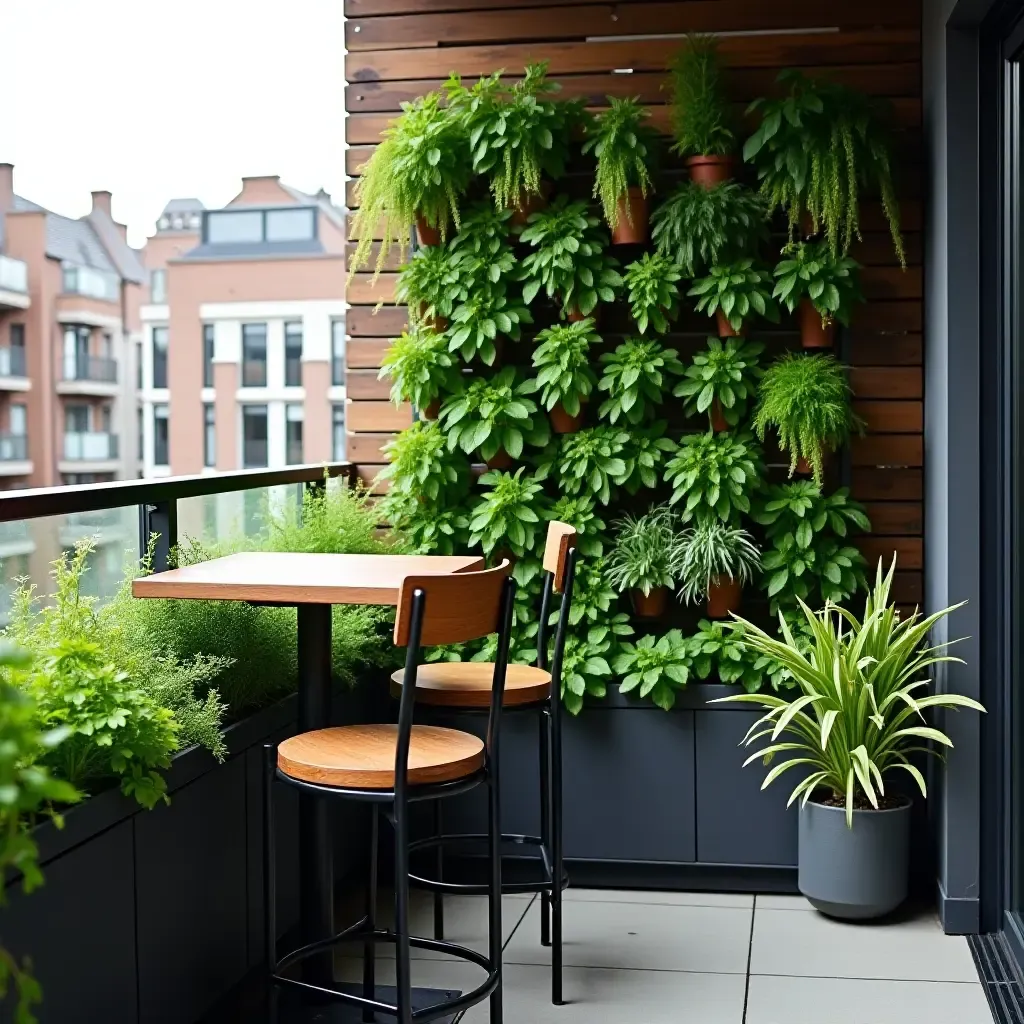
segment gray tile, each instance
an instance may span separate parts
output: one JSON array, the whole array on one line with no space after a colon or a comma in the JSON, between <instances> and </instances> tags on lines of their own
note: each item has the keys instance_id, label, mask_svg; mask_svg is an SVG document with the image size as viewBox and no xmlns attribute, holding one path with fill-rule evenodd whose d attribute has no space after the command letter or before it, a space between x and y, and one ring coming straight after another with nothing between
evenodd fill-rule
<instances>
[{"instance_id":1,"label":"gray tile","mask_svg":"<svg viewBox=\"0 0 1024 1024\"><path fill-rule=\"evenodd\" d=\"M748 909L579 901L565 905L563 910L564 962L570 966L742 974L746 973L752 914ZM536 940L540 925L540 900L534 902L506 948L505 963L550 964L550 950L539 945Z\"/></svg>"},{"instance_id":2,"label":"gray tile","mask_svg":"<svg viewBox=\"0 0 1024 1024\"><path fill-rule=\"evenodd\" d=\"M982 986L976 983L864 980L751 976L747 1001L746 1024L896 1024L993 1024Z\"/></svg>"},{"instance_id":3,"label":"gray tile","mask_svg":"<svg viewBox=\"0 0 1024 1024\"><path fill-rule=\"evenodd\" d=\"M686 906L729 907L749 910L753 905L753 896L749 894L717 893L711 892L668 892L652 890L630 890L576 889L571 887L564 892L564 899L568 902L586 901L591 902L625 903Z\"/></svg>"},{"instance_id":4,"label":"gray tile","mask_svg":"<svg viewBox=\"0 0 1024 1024\"><path fill-rule=\"evenodd\" d=\"M787 910L816 912L813 906L801 895L767 894L757 894L755 904L757 909Z\"/></svg>"},{"instance_id":5,"label":"gray tile","mask_svg":"<svg viewBox=\"0 0 1024 1024\"><path fill-rule=\"evenodd\" d=\"M566 1005L556 1007L550 1003L550 973L547 967L506 964L504 971L503 1018L511 1024L742 1024L745 978L741 975L565 968L563 980ZM413 964L413 985L470 989L482 981L482 972L470 966L432 961L418 961ZM467 1012L464 1024L485 1024L490 1019L486 1003ZM361 978L358 962L353 961L341 969L347 981ZM393 964L382 964L380 979L383 983L393 982Z\"/></svg>"},{"instance_id":6,"label":"gray tile","mask_svg":"<svg viewBox=\"0 0 1024 1024\"><path fill-rule=\"evenodd\" d=\"M800 913L758 907L755 911L750 974L785 975L800 977L883 979L927 981L977 982L978 978L966 940L962 937L946 936L932 915L894 922L854 924L836 921L817 913Z\"/></svg>"}]
</instances>

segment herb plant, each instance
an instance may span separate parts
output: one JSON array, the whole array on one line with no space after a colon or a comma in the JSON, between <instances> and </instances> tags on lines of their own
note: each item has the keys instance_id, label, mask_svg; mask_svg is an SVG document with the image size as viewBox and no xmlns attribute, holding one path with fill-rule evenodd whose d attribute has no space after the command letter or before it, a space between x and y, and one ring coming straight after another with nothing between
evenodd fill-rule
<instances>
[{"instance_id":1,"label":"herb plant","mask_svg":"<svg viewBox=\"0 0 1024 1024\"><path fill-rule=\"evenodd\" d=\"M545 515L549 522L562 522L577 530L576 547L583 558L597 558L604 554L606 524L597 512L592 498L584 494L569 496L563 495L553 502Z\"/></svg>"},{"instance_id":2,"label":"herb plant","mask_svg":"<svg viewBox=\"0 0 1024 1024\"><path fill-rule=\"evenodd\" d=\"M618 637L632 634L633 630L623 614L618 614L610 619L588 629L585 638L574 632L567 634L563 656L561 678L561 696L566 710L575 715L582 709L585 696L601 698L606 695L607 682L612 673L610 661L618 650L621 642Z\"/></svg>"},{"instance_id":3,"label":"herb plant","mask_svg":"<svg viewBox=\"0 0 1024 1024\"><path fill-rule=\"evenodd\" d=\"M748 403L756 396L758 382L762 373L758 360L764 348L762 344L735 337L724 339L709 337L707 349L696 354L692 363L685 371L685 379L676 386L673 395L685 397L684 409L688 415L710 413L715 402L728 425L735 428L746 411Z\"/></svg>"},{"instance_id":4,"label":"herb plant","mask_svg":"<svg viewBox=\"0 0 1024 1024\"><path fill-rule=\"evenodd\" d=\"M516 341L521 337L521 325L532 323L530 311L521 301L509 295L504 280L494 284L479 287L466 297L453 311L449 333L449 350L460 354L461 358L467 362L477 354L487 366L493 366L497 353L495 343L499 336Z\"/></svg>"},{"instance_id":5,"label":"herb plant","mask_svg":"<svg viewBox=\"0 0 1024 1024\"><path fill-rule=\"evenodd\" d=\"M630 431L622 453L626 466L626 474L620 483L630 495L636 494L641 488L656 488L662 476L662 467L667 455L676 452L677 447L674 441L665 436L666 424L664 420L654 422L645 428L638 427Z\"/></svg>"},{"instance_id":6,"label":"herb plant","mask_svg":"<svg viewBox=\"0 0 1024 1024\"><path fill-rule=\"evenodd\" d=\"M745 321L754 313L775 323L779 320L778 310L771 293L772 285L771 273L766 269L754 265L753 260L746 258L730 264L711 266L708 276L695 281L687 294L698 298L696 309L713 317L720 310L734 331L741 332Z\"/></svg>"},{"instance_id":7,"label":"herb plant","mask_svg":"<svg viewBox=\"0 0 1024 1024\"><path fill-rule=\"evenodd\" d=\"M612 352L603 354L600 361L605 368L597 388L609 394L600 406L599 415L614 424L621 419L634 425L641 424L650 409L661 404L669 383L668 375L679 376L684 372L675 349L665 348L657 340L627 339Z\"/></svg>"},{"instance_id":8,"label":"herb plant","mask_svg":"<svg viewBox=\"0 0 1024 1024\"><path fill-rule=\"evenodd\" d=\"M834 255L824 242L803 242L790 247L774 271L776 280L773 295L781 300L792 313L804 298L809 300L821 318L824 327L836 321L849 326L853 304L864 300L859 285L859 265L852 257Z\"/></svg>"},{"instance_id":9,"label":"herb plant","mask_svg":"<svg viewBox=\"0 0 1024 1024\"><path fill-rule=\"evenodd\" d=\"M682 585L678 596L687 603L698 603L707 598L711 586L718 584L720 579L731 579L745 585L751 580L760 567L760 553L747 530L731 526L715 518L705 518L698 521L681 536L679 543L680 554L679 575Z\"/></svg>"},{"instance_id":10,"label":"herb plant","mask_svg":"<svg viewBox=\"0 0 1024 1024\"><path fill-rule=\"evenodd\" d=\"M681 561L680 536L678 515L666 505L653 507L645 514L638 517L627 515L616 524L617 530L615 541L607 561L609 583L621 593L630 590L641 590L645 597L650 595L652 589L673 587L678 576Z\"/></svg>"},{"instance_id":11,"label":"herb plant","mask_svg":"<svg viewBox=\"0 0 1024 1024\"><path fill-rule=\"evenodd\" d=\"M545 479L554 472L562 493L573 495L583 493L591 495L604 506L611 500L611 486L622 481L628 470L623 455L630 438L629 432L613 427L601 426L584 429L576 433L562 435L558 442L546 451L539 462L537 473L538 479Z\"/></svg>"},{"instance_id":12,"label":"herb plant","mask_svg":"<svg viewBox=\"0 0 1024 1024\"><path fill-rule=\"evenodd\" d=\"M677 690L685 686L689 678L692 661L689 646L679 630L673 629L658 637L650 635L642 637L634 644L628 641L622 642L620 652L612 662L615 673L621 676L620 691L628 693L636 690L641 697L649 697L659 707L667 711L674 707Z\"/></svg>"},{"instance_id":13,"label":"herb plant","mask_svg":"<svg viewBox=\"0 0 1024 1024\"><path fill-rule=\"evenodd\" d=\"M462 390L462 377L449 352L449 343L446 336L422 325L394 339L385 354L378 379L392 379L391 400L397 405L409 400L417 409L424 410L440 397Z\"/></svg>"},{"instance_id":14,"label":"herb plant","mask_svg":"<svg viewBox=\"0 0 1024 1024\"><path fill-rule=\"evenodd\" d=\"M468 205L464 212L459 230L449 243L452 256L457 264L480 261L488 265L496 263L508 248L511 231L510 219L512 215L510 210L498 208L484 200Z\"/></svg>"},{"instance_id":15,"label":"herb plant","mask_svg":"<svg viewBox=\"0 0 1024 1024\"><path fill-rule=\"evenodd\" d=\"M859 421L853 413L850 402L851 393L845 369L832 355L787 353L769 367L762 378L759 390L760 399L753 423L758 436L763 441L769 426L777 431L779 447L790 454L790 474L794 473L799 459L804 458L812 468L815 482L820 486L823 476L823 459L825 451L834 451L847 442L852 430L859 428Z\"/></svg>"},{"instance_id":16,"label":"herb plant","mask_svg":"<svg viewBox=\"0 0 1024 1024\"><path fill-rule=\"evenodd\" d=\"M391 482L389 494L392 504L402 499L423 500L435 503L444 496L452 495L464 490L463 485L469 475L469 464L462 452L453 452L448 446L446 437L436 421L420 420L400 432L385 445L383 452L389 463L379 474L378 480Z\"/></svg>"},{"instance_id":17,"label":"herb plant","mask_svg":"<svg viewBox=\"0 0 1024 1024\"><path fill-rule=\"evenodd\" d=\"M532 356L533 366L537 370L536 389L541 391L541 405L549 411L560 404L569 416L579 415L582 403L588 399L597 383L597 377L592 367L589 354L591 347L600 344L601 339L594 330L594 321L588 318L573 323L557 324L538 332L535 339L537 344Z\"/></svg>"},{"instance_id":18,"label":"herb plant","mask_svg":"<svg viewBox=\"0 0 1024 1024\"><path fill-rule=\"evenodd\" d=\"M745 648L739 638L739 632L732 623L703 619L699 622L697 632L689 638L693 672L699 679L706 680L714 673L722 684L739 684L748 692L755 692L761 687L764 677L759 656Z\"/></svg>"},{"instance_id":19,"label":"herb plant","mask_svg":"<svg viewBox=\"0 0 1024 1024\"><path fill-rule=\"evenodd\" d=\"M750 512L752 494L761 482L761 453L749 435L726 432L715 434L710 432L686 435L680 442L677 453L668 463L665 470L665 478L673 487L671 504L683 503L682 517L685 521L713 517L732 525L742 513Z\"/></svg>"},{"instance_id":20,"label":"herb plant","mask_svg":"<svg viewBox=\"0 0 1024 1024\"><path fill-rule=\"evenodd\" d=\"M463 553L469 546L468 532L469 518L465 508L460 504L445 508L440 508L426 504L403 501L394 505L389 494L380 502L381 513L405 539L409 552L415 554L427 554L450 555Z\"/></svg>"},{"instance_id":21,"label":"herb plant","mask_svg":"<svg viewBox=\"0 0 1024 1024\"><path fill-rule=\"evenodd\" d=\"M576 627L582 624L595 625L607 620L616 602L617 595L609 580L604 560L599 558L582 561L578 566L574 580L573 603L569 615L569 626ZM550 625L557 623L558 613L551 612Z\"/></svg>"},{"instance_id":22,"label":"herb plant","mask_svg":"<svg viewBox=\"0 0 1024 1024\"><path fill-rule=\"evenodd\" d=\"M670 68L672 87L672 127L675 140L673 150L683 156L720 155L730 153L734 144L734 134L729 126L728 105L721 86L717 39L710 35L690 34L673 59Z\"/></svg>"},{"instance_id":23,"label":"herb plant","mask_svg":"<svg viewBox=\"0 0 1024 1024\"><path fill-rule=\"evenodd\" d=\"M652 238L659 252L681 268L685 276L693 278L711 266L736 260L754 251L768 233L768 212L764 199L738 182L725 182L707 188L695 182L687 182L680 185L652 214Z\"/></svg>"},{"instance_id":24,"label":"herb plant","mask_svg":"<svg viewBox=\"0 0 1024 1024\"><path fill-rule=\"evenodd\" d=\"M436 327L437 319L448 318L451 314L454 300L459 294L459 274L456 257L449 245L423 246L414 251L411 259L399 271L395 288L395 303L408 307L409 322L415 326L425 321Z\"/></svg>"},{"instance_id":25,"label":"herb plant","mask_svg":"<svg viewBox=\"0 0 1024 1024\"><path fill-rule=\"evenodd\" d=\"M632 315L641 334L646 334L649 325L658 333L664 334L669 330L670 322L677 318L679 310L679 295L678 282L682 276L679 269L666 255L645 253L641 258L628 266L623 276Z\"/></svg>"},{"instance_id":26,"label":"herb plant","mask_svg":"<svg viewBox=\"0 0 1024 1024\"><path fill-rule=\"evenodd\" d=\"M519 380L514 367L507 367L490 378L478 378L472 381L463 392L448 399L441 408L440 422L447 436L449 449L453 451L457 448L468 454L478 451L484 460L491 459L502 450L514 459L521 457L525 444L542 447L547 443L549 432L548 421L538 413L536 403L528 396L531 389L529 382Z\"/></svg>"},{"instance_id":27,"label":"herb plant","mask_svg":"<svg viewBox=\"0 0 1024 1024\"><path fill-rule=\"evenodd\" d=\"M507 550L520 557L536 549L543 524L539 512L542 502L542 485L531 477L524 477L525 467L520 467L514 473L491 471L480 477L480 483L489 489L473 507L469 525L471 546L480 545L487 555L496 550Z\"/></svg>"}]
</instances>

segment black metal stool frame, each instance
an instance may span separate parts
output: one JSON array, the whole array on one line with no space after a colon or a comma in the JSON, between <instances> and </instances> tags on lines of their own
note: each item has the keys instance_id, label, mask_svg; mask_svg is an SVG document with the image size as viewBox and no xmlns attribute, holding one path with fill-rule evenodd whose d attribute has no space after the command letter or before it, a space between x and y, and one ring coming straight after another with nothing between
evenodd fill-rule
<instances>
[{"instance_id":1,"label":"black metal stool frame","mask_svg":"<svg viewBox=\"0 0 1024 1024\"><path fill-rule=\"evenodd\" d=\"M265 955L272 991L280 984L363 1008L363 1021L372 1022L378 1013L396 1017L397 1024L422 1024L459 1013L489 998L491 1024L502 1024L502 953L499 758L500 726L511 630L516 581L509 575L502 589L496 662L485 744L485 766L471 775L451 782L409 785L408 763L415 704L415 684L427 594L421 588L414 591L405 673L412 683L400 700L394 790L334 787L292 778L278 768L276 745L265 745L264 806ZM332 936L308 944L277 958L276 896L273 783L276 779L309 794L372 803L370 864L365 913L360 920ZM409 935L409 810L412 803L427 800L438 801L470 791L481 784L488 788L489 931L487 956L455 943ZM411 1003L411 947L445 953L481 967L487 973L484 983L469 992L415 1011ZM345 941L363 941L363 995L359 996L284 975L284 971ZM395 848L395 931L377 928L377 885L380 812L390 806ZM375 999L375 946L383 942L395 944L398 1005L387 1004Z\"/></svg>"},{"instance_id":2,"label":"black metal stool frame","mask_svg":"<svg viewBox=\"0 0 1024 1024\"><path fill-rule=\"evenodd\" d=\"M562 814L561 668L567 632L578 550L574 546L566 553L566 570L551 662L551 691L547 700L506 708L507 713L537 713L539 725L541 836L501 834L501 843L539 847L543 878L535 882L502 883L502 895L539 893L542 899L541 944L552 948L552 1004L563 1005L562 965L563 951L562 893L570 882L564 868ZM410 874L411 885L434 893L434 939L443 941L444 931L443 895L488 895L488 885L443 881L445 845L488 839L486 834L447 834L443 832L442 805L439 799L433 806L433 835L414 842L410 847L410 853L433 848L435 879ZM554 573L547 572L541 597L537 668L547 670L546 634L554 584ZM470 708L459 708L458 714L482 713ZM403 676L402 698L408 687Z\"/></svg>"}]
</instances>

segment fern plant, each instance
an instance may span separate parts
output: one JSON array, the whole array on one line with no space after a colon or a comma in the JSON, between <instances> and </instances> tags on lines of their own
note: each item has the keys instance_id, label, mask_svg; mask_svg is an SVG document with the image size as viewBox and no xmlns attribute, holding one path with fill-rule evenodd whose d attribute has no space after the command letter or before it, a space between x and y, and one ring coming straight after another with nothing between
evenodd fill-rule
<instances>
[{"instance_id":1,"label":"fern plant","mask_svg":"<svg viewBox=\"0 0 1024 1024\"><path fill-rule=\"evenodd\" d=\"M853 304L864 300L859 285L860 264L850 257L833 255L825 242L804 242L789 247L774 271L776 280L773 296L779 298L792 313L805 297L821 317L822 325L827 326L835 321L849 326Z\"/></svg>"},{"instance_id":2,"label":"fern plant","mask_svg":"<svg viewBox=\"0 0 1024 1024\"><path fill-rule=\"evenodd\" d=\"M735 136L729 125L728 105L721 86L717 39L712 35L690 34L670 64L672 91L672 128L675 139L673 151L683 156L723 155L732 151Z\"/></svg>"},{"instance_id":3,"label":"fern plant","mask_svg":"<svg viewBox=\"0 0 1024 1024\"><path fill-rule=\"evenodd\" d=\"M538 372L535 381L535 390L541 390L541 405L549 411L560 405L570 417L579 415L583 402L588 399L597 383L597 378L590 364L589 352L592 346L600 344L601 340L594 330L594 321L588 318L574 323L558 324L537 333L535 340L538 344L533 353L533 366Z\"/></svg>"},{"instance_id":4,"label":"fern plant","mask_svg":"<svg viewBox=\"0 0 1024 1024\"><path fill-rule=\"evenodd\" d=\"M449 330L449 352L458 352L466 363L476 355L488 366L492 366L497 356L496 340L501 336L517 342L520 338L522 325L532 323L532 315L524 303L510 294L503 279L497 282L478 286L454 309Z\"/></svg>"},{"instance_id":5,"label":"fern plant","mask_svg":"<svg viewBox=\"0 0 1024 1024\"><path fill-rule=\"evenodd\" d=\"M403 103L403 113L383 131L382 140L363 167L356 188L357 212L353 220L353 235L358 241L349 270L349 277L367 264L375 231L380 227L382 236L374 277L383 270L392 247L397 242L402 263L407 252L410 226L419 218L446 237L451 223L458 227L460 220L460 201L468 186L471 167L469 137L463 122L441 105L442 93L433 92L410 103Z\"/></svg>"},{"instance_id":6,"label":"fern plant","mask_svg":"<svg viewBox=\"0 0 1024 1024\"><path fill-rule=\"evenodd\" d=\"M525 468L520 466L514 473L491 471L480 477L480 484L489 489L473 506L469 523L471 546L480 545L487 555L497 550L508 551L520 557L537 548L543 524L540 511L543 503L542 485L530 476L524 476Z\"/></svg>"},{"instance_id":7,"label":"fern plant","mask_svg":"<svg viewBox=\"0 0 1024 1024\"><path fill-rule=\"evenodd\" d=\"M861 423L851 409L851 392L845 368L832 355L787 353L769 367L762 378L759 390L759 402L753 423L757 434L763 442L769 426L776 430L780 449L790 454L790 476L796 471L798 460L803 459L810 465L816 484L821 485L825 452L834 451L847 442L852 431L861 429Z\"/></svg>"},{"instance_id":8,"label":"fern plant","mask_svg":"<svg viewBox=\"0 0 1024 1024\"><path fill-rule=\"evenodd\" d=\"M646 334L649 325L658 333L664 334L669 330L670 322L677 318L679 310L679 292L678 283L682 275L678 267L665 255L645 253L641 258L628 266L623 276L632 316L640 333Z\"/></svg>"},{"instance_id":9,"label":"fern plant","mask_svg":"<svg viewBox=\"0 0 1024 1024\"><path fill-rule=\"evenodd\" d=\"M600 361L605 368L597 388L609 394L599 409L599 415L615 425L622 418L634 426L643 422L651 408L660 405L669 384L668 375L679 376L684 372L675 349L665 348L657 340L627 339L612 352L603 354Z\"/></svg>"},{"instance_id":10,"label":"fern plant","mask_svg":"<svg viewBox=\"0 0 1024 1024\"><path fill-rule=\"evenodd\" d=\"M679 541L679 576L681 583L679 597L688 604L703 602L711 589L723 579L730 579L743 585L751 581L761 564L760 553L751 536L746 530L709 517L697 521L694 526L684 532Z\"/></svg>"},{"instance_id":11,"label":"fern plant","mask_svg":"<svg viewBox=\"0 0 1024 1024\"><path fill-rule=\"evenodd\" d=\"M707 349L695 355L692 363L685 371L685 379L678 384L673 393L685 399L684 408L688 415L708 413L714 421L714 412L718 411L729 426L736 427L751 400L756 397L758 381L762 373L758 360L764 348L762 344L735 337L724 339L709 337Z\"/></svg>"},{"instance_id":12,"label":"fern plant","mask_svg":"<svg viewBox=\"0 0 1024 1024\"><path fill-rule=\"evenodd\" d=\"M665 467L665 478L673 487L671 504L683 503L682 516L684 520L715 518L732 525L741 513L750 512L752 495L759 486L762 476L762 463L760 451L749 435L725 432L716 434L710 432L686 435L680 442L677 453Z\"/></svg>"},{"instance_id":13,"label":"fern plant","mask_svg":"<svg viewBox=\"0 0 1024 1024\"><path fill-rule=\"evenodd\" d=\"M698 298L696 309L712 317L720 312L735 333L741 333L745 323L754 313L772 322L778 322L779 317L778 308L772 297L772 278L769 270L755 265L752 259L746 258L730 264L717 264L711 267L708 276L695 281L687 294Z\"/></svg>"},{"instance_id":14,"label":"fern plant","mask_svg":"<svg viewBox=\"0 0 1024 1024\"><path fill-rule=\"evenodd\" d=\"M611 486L620 484L628 470L623 455L630 438L629 433L614 427L602 426L583 429L576 433L562 435L558 442L545 451L538 463L537 479L545 480L554 472L563 493L571 494L588 493L603 505L607 505L611 499Z\"/></svg>"},{"instance_id":15,"label":"fern plant","mask_svg":"<svg viewBox=\"0 0 1024 1024\"><path fill-rule=\"evenodd\" d=\"M426 410L440 398L458 392L463 386L462 376L449 353L448 337L422 325L401 335L392 341L384 356L377 379L392 379L391 399L397 406L408 400L419 410Z\"/></svg>"}]
</instances>

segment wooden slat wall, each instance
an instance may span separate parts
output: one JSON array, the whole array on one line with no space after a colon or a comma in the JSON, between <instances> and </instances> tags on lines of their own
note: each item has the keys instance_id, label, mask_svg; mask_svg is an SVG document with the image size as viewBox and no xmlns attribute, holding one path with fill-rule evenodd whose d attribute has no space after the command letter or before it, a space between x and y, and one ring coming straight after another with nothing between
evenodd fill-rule
<instances>
[{"instance_id":1,"label":"wooden slat wall","mask_svg":"<svg viewBox=\"0 0 1024 1024\"><path fill-rule=\"evenodd\" d=\"M818 0L622 0L614 4L566 0L346 0L347 170L354 177L399 104L439 85L453 70L469 78L504 67L513 76L528 62L546 60L565 97L583 97L594 110L606 104L606 96L638 96L652 109L652 123L667 131L668 113L664 68L679 44L678 34L696 30L726 33L721 40L726 85L739 110L754 97L771 91L778 70L790 66L825 75L892 102L896 132L894 147L909 266L904 273L896 264L879 204L867 202L862 211L864 238L853 253L866 267L862 280L868 303L858 309L845 345L859 412L869 429L850 449L850 470L854 495L868 506L875 532L860 543L870 562L899 553L898 601L916 603L923 591L923 389L921 215L921 89L919 0L860 0L856 3L823 4ZM369 275L357 275L349 290L348 346L349 452L366 482L380 469L382 444L410 418L408 410L386 410L387 387L375 378L388 338L403 329L404 311L386 305L374 315L375 304L392 296L395 275L385 272L374 286ZM706 321L685 313L671 339L685 359L704 344ZM791 325L765 336L772 351L795 345ZM601 323L605 338L629 330L629 322L615 311Z\"/></svg>"}]
</instances>

